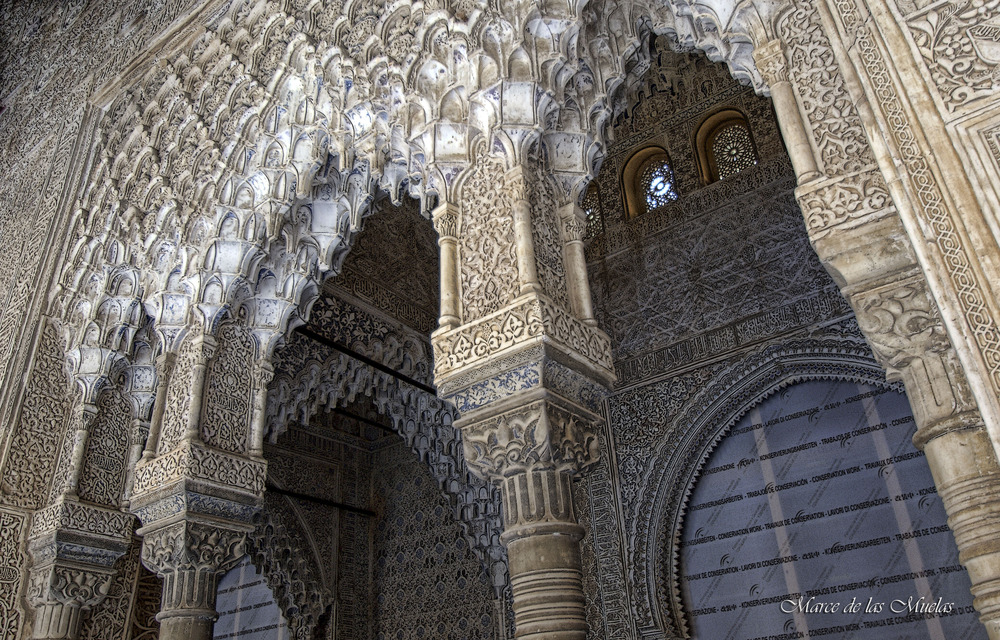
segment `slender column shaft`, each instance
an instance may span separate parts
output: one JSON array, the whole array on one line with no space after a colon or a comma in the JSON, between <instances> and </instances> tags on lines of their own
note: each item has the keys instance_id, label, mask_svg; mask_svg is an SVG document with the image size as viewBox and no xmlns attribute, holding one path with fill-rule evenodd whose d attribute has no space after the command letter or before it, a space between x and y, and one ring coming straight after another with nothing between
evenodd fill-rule
<instances>
[{"instance_id":1,"label":"slender column shaft","mask_svg":"<svg viewBox=\"0 0 1000 640\"><path fill-rule=\"evenodd\" d=\"M572 501L572 476L552 470L530 470L505 478L502 485L506 526L501 539L507 545L515 621L515 638L531 640L585 640L586 633L585 599L582 586L582 563L579 543L585 531L576 521Z\"/></svg>"},{"instance_id":2,"label":"slender column shaft","mask_svg":"<svg viewBox=\"0 0 1000 640\"><path fill-rule=\"evenodd\" d=\"M35 619L32 636L33 640L74 640L78 637L81 618L80 606L76 603L55 603L43 604L35 609Z\"/></svg>"},{"instance_id":3,"label":"slender column shaft","mask_svg":"<svg viewBox=\"0 0 1000 640\"><path fill-rule=\"evenodd\" d=\"M72 497L76 496L82 471L90 427L97 412L96 407L87 403L83 403L77 407L78 414L75 418L75 425L73 446L71 454L71 459L65 486L65 495Z\"/></svg>"},{"instance_id":4,"label":"slender column shaft","mask_svg":"<svg viewBox=\"0 0 1000 640\"><path fill-rule=\"evenodd\" d=\"M274 369L270 363L263 361L256 364L254 379L254 403L251 427L249 454L253 456L263 456L263 439L265 434L268 386L274 375Z\"/></svg>"},{"instance_id":5,"label":"slender column shaft","mask_svg":"<svg viewBox=\"0 0 1000 640\"><path fill-rule=\"evenodd\" d=\"M786 143L790 158L800 184L806 182L819 176L819 172L798 108L791 85L787 79L772 85L772 99L782 135Z\"/></svg>"},{"instance_id":6,"label":"slender column shaft","mask_svg":"<svg viewBox=\"0 0 1000 640\"><path fill-rule=\"evenodd\" d=\"M535 293L540 291L533 240L530 207L528 200L522 197L514 202L513 209L514 231L518 270L521 282L520 289L520 294Z\"/></svg>"},{"instance_id":7,"label":"slender column shaft","mask_svg":"<svg viewBox=\"0 0 1000 640\"><path fill-rule=\"evenodd\" d=\"M167 353L160 355L157 359L157 385L152 419L150 423L150 430L142 456L142 461L148 461L156 456L164 411L169 380L176 357L174 353Z\"/></svg>"},{"instance_id":8,"label":"slender column shaft","mask_svg":"<svg viewBox=\"0 0 1000 640\"><path fill-rule=\"evenodd\" d=\"M758 48L754 53L759 69L770 87L772 100L781 132L799 184L817 178L820 174L799 107L789 80L784 52L780 41L774 40Z\"/></svg>"},{"instance_id":9,"label":"slender column shaft","mask_svg":"<svg viewBox=\"0 0 1000 640\"><path fill-rule=\"evenodd\" d=\"M133 421L132 432L132 439L127 463L124 499L126 508L131 496L134 482L135 473L135 469L143 454L143 446L144 442L148 442L150 427L149 422L141 418L137 418Z\"/></svg>"},{"instance_id":10,"label":"slender column shaft","mask_svg":"<svg viewBox=\"0 0 1000 640\"><path fill-rule=\"evenodd\" d=\"M972 585L975 606L991 640L1000 640L1000 469L985 427L980 424L975 427L958 430L945 430L944 434L929 440L923 446L933 476L959 550L959 559L967 569ZM922 432L940 430L941 425L933 425L918 432L916 441L922 437Z\"/></svg>"},{"instance_id":11,"label":"slender column shaft","mask_svg":"<svg viewBox=\"0 0 1000 640\"><path fill-rule=\"evenodd\" d=\"M202 336L197 347L198 353L198 359L193 368L191 388L191 399L187 418L188 422L186 431L184 435L185 440L191 441L200 440L200 424L202 404L204 399L204 389L208 362L214 350L214 340L208 336Z\"/></svg>"},{"instance_id":12,"label":"slender column shaft","mask_svg":"<svg viewBox=\"0 0 1000 640\"><path fill-rule=\"evenodd\" d=\"M164 580L161 612L156 616L160 624L160 640L210 640L213 636L214 624L218 616L215 607L217 591L217 573L211 570L187 569L178 569L163 576Z\"/></svg>"},{"instance_id":13,"label":"slender column shaft","mask_svg":"<svg viewBox=\"0 0 1000 640\"><path fill-rule=\"evenodd\" d=\"M433 221L439 235L438 241L440 256L440 316L439 323L442 328L449 329L460 325L459 296L459 283L458 244L455 236L458 217L457 208L447 203L436 208L433 214Z\"/></svg>"},{"instance_id":14,"label":"slender column shaft","mask_svg":"<svg viewBox=\"0 0 1000 640\"><path fill-rule=\"evenodd\" d=\"M567 205L559 212L562 222L564 242L564 260L569 298L574 315L586 324L596 326L591 292L587 275L585 251L583 240L586 229L586 220L576 202Z\"/></svg>"}]
</instances>

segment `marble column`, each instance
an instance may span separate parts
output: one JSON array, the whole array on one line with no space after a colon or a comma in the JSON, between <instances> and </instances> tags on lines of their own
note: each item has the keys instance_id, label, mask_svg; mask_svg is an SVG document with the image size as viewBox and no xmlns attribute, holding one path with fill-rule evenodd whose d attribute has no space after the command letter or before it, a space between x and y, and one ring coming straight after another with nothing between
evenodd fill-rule
<instances>
[{"instance_id":1,"label":"marble column","mask_svg":"<svg viewBox=\"0 0 1000 640\"><path fill-rule=\"evenodd\" d=\"M956 353L947 336L940 315L927 290L922 273L916 273L869 289L853 291L850 296L861 326L880 361L887 367L888 378L904 382L918 428L913 439L915 445L924 451L959 550L959 559L969 572L976 609L992 640L1000 640L1000 468L984 423Z\"/></svg>"},{"instance_id":2,"label":"marble column","mask_svg":"<svg viewBox=\"0 0 1000 640\"><path fill-rule=\"evenodd\" d=\"M818 178L820 174L814 154L793 89L789 80L786 56L783 44L777 40L772 40L756 48L754 52L754 58L763 77L770 87L772 101L783 138L799 184Z\"/></svg>"},{"instance_id":3,"label":"marble column","mask_svg":"<svg viewBox=\"0 0 1000 640\"><path fill-rule=\"evenodd\" d=\"M231 319L214 328L214 334L201 333L201 327L192 327L178 348L176 357L160 357L161 380L155 392L157 407L151 413L150 436L144 454L136 467L129 507L143 525L136 531L143 539L141 561L164 581L159 615L161 640L210 640L218 614L215 609L218 579L243 557L246 534L253 529L252 519L261 506L267 466L261 455L263 396L273 371L267 359L260 359L254 343L247 338L251 328Z\"/></svg>"},{"instance_id":4,"label":"marble column","mask_svg":"<svg viewBox=\"0 0 1000 640\"><path fill-rule=\"evenodd\" d=\"M155 571L163 581L161 612L156 616L160 624L160 640L210 640L213 636L214 623L218 617L215 606L219 578L237 563L244 554L246 531L218 525L214 523L187 519L155 530L139 530L144 536L142 555L143 564Z\"/></svg>"},{"instance_id":5,"label":"marble column","mask_svg":"<svg viewBox=\"0 0 1000 640\"><path fill-rule=\"evenodd\" d=\"M456 217L445 227L442 213L434 214L442 240L442 281L454 290L461 304L442 304L442 324L432 337L435 354L435 378L440 396L453 402L462 416L454 423L462 432L465 459L471 471L501 486L506 527L501 539L507 548L516 639L585 640L587 630L580 544L585 532L573 509L573 480L598 459L597 427L600 423L600 404L613 378L609 338L595 326L582 253L582 224L579 208L538 165L520 165L508 170L498 158L479 157L461 181L464 188L438 210ZM454 243L445 240L444 229L455 233ZM445 322L455 315L459 322Z\"/></svg>"}]
</instances>

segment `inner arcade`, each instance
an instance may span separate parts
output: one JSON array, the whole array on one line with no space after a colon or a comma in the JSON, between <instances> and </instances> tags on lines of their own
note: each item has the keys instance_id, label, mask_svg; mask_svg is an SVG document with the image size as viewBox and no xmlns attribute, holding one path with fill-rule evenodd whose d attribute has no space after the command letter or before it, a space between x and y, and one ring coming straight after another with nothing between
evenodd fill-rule
<instances>
[{"instance_id":1,"label":"inner arcade","mask_svg":"<svg viewBox=\"0 0 1000 640\"><path fill-rule=\"evenodd\" d=\"M962 606L966 633L1000 639L997 426L1000 404L995 200L994 91L981 83L985 32L997 3L938 14L928 1L667 3L354 2L70 2L50 15L24 2L4 11L4 110L4 240L3 337L0 624L4 638L206 639L244 631L218 604L255 579L281 633L295 638L673 638L708 633L718 619L693 597L698 535L684 532L694 490L727 434L764 428L759 408L809 382L848 382L862 395L907 394L897 423L914 427L890 459L914 464L937 507L935 537L956 569L933 585ZM973 75L941 64L935 38L942 28L968 41ZM903 527L892 548L912 561L912 531ZM769 476L772 457L757 437L757 463ZM775 483L760 492L775 512ZM783 631L807 628L799 615Z\"/></svg>"}]
</instances>

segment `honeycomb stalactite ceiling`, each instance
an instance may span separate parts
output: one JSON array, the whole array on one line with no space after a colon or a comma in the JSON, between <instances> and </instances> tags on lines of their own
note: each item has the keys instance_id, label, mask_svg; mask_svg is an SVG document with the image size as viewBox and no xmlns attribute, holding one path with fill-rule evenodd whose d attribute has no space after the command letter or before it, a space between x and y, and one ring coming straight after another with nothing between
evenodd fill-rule
<instances>
[{"instance_id":1,"label":"honeycomb stalactite ceiling","mask_svg":"<svg viewBox=\"0 0 1000 640\"><path fill-rule=\"evenodd\" d=\"M46 139L49 130L28 124L45 120L37 105L48 104L76 124L89 96L107 110L89 115L96 139L83 190L70 206L77 214L69 263L62 271L53 311L66 319L70 350L83 343L127 351L139 318L127 300L141 299L168 344L183 334L190 312L209 325L253 297L269 301L247 309L259 339L268 345L315 295L317 278L337 271L377 192L384 191L397 201L404 189L416 195L445 194L460 167L469 163L477 136L512 162L532 149L546 148L566 190L585 180L601 152L607 119L623 86L628 59L642 64L646 23L694 45L700 39L727 58L737 75L762 87L744 45L731 45L718 36L723 26L709 10L675 15L670 5L595 3L585 13L571 5L535 9L515 4L454 3L437 0L416 3L215 1L193 10L184 3L119 3L97 9L80 0L51 13L32 13L29 3L17 3L4 15L5 66L15 70L0 85L10 164ZM106 319L102 336L83 325L103 302L90 291L106 290L111 273L132 280L127 290L118 287L119 317ZM37 74L29 75L33 60L48 61ZM524 113L512 107L526 99L534 103Z\"/></svg>"},{"instance_id":2,"label":"honeycomb stalactite ceiling","mask_svg":"<svg viewBox=\"0 0 1000 640\"><path fill-rule=\"evenodd\" d=\"M437 324L439 292L437 274L438 270L437 237L430 222L419 214L419 201L405 197L399 206L395 206L386 197L374 205L372 214L366 219L364 230L345 261L340 275L328 281L328 290L341 289L375 306L390 316L417 331L429 335Z\"/></svg>"}]
</instances>

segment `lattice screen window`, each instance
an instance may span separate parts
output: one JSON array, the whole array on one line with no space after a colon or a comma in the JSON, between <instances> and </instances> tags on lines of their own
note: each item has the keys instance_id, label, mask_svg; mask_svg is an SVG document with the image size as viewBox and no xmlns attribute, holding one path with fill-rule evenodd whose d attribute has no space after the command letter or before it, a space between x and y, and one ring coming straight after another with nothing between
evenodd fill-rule
<instances>
[{"instance_id":1,"label":"lattice screen window","mask_svg":"<svg viewBox=\"0 0 1000 640\"><path fill-rule=\"evenodd\" d=\"M640 191L645 202L645 207L647 211L653 210L665 205L677 199L678 195L676 190L673 172L665 158L655 157L649 160L641 170L639 182Z\"/></svg>"},{"instance_id":2,"label":"lattice screen window","mask_svg":"<svg viewBox=\"0 0 1000 640\"><path fill-rule=\"evenodd\" d=\"M708 184L729 177L758 164L759 158L748 121L742 113L734 109L725 109L706 118L697 131L695 142L702 182Z\"/></svg>"},{"instance_id":3,"label":"lattice screen window","mask_svg":"<svg viewBox=\"0 0 1000 640\"><path fill-rule=\"evenodd\" d=\"M659 209L679 199L675 176L666 149L657 145L651 145L635 151L623 166L621 178L627 220L652 211Z\"/></svg>"},{"instance_id":4,"label":"lattice screen window","mask_svg":"<svg viewBox=\"0 0 1000 640\"><path fill-rule=\"evenodd\" d=\"M595 183L590 184L587 190L581 205L586 214L586 222L587 226L585 239L589 240L603 233L604 229L603 213L601 208L599 186Z\"/></svg>"},{"instance_id":5,"label":"lattice screen window","mask_svg":"<svg viewBox=\"0 0 1000 640\"><path fill-rule=\"evenodd\" d=\"M714 157L719 179L723 179L759 163L757 156L748 128L742 122L735 122L719 128L715 133L713 137L711 150Z\"/></svg>"}]
</instances>

